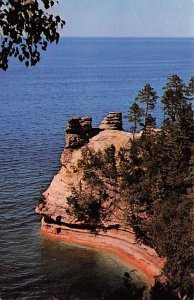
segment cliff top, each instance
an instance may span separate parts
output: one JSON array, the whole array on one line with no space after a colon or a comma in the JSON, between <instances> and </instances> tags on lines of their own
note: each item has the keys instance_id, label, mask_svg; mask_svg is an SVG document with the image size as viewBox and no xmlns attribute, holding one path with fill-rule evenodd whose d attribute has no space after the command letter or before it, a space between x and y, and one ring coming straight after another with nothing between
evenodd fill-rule
<instances>
[{"instance_id":1,"label":"cliff top","mask_svg":"<svg viewBox=\"0 0 194 300\"><path fill-rule=\"evenodd\" d=\"M117 152L122 147L127 147L132 136L132 134L123 130L122 127L122 114L118 112L110 112L103 120L99 127L100 128L92 128L92 118L87 116L82 118L78 117L69 118L66 130L66 145L61 157L61 168L57 175L53 179L49 187L42 195L44 200L41 204L37 206L36 211L38 213L46 216L56 221L59 216L64 223L73 223L76 221L74 217L67 214L68 205L67 203L67 199L72 193L73 188L78 188L82 177L82 171L77 166L78 161L82 155L82 151L86 146L90 149L97 151L100 150L102 151L113 144Z\"/></svg>"}]
</instances>

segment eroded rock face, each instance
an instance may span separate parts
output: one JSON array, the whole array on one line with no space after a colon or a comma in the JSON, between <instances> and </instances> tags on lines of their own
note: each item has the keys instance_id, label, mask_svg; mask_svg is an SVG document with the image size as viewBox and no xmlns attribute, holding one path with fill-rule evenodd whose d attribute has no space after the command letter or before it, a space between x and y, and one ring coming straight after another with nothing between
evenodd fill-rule
<instances>
[{"instance_id":1,"label":"eroded rock face","mask_svg":"<svg viewBox=\"0 0 194 300\"><path fill-rule=\"evenodd\" d=\"M122 113L118 112L109 112L109 113L103 120L99 127L100 129L113 130L122 130Z\"/></svg>"},{"instance_id":2,"label":"eroded rock face","mask_svg":"<svg viewBox=\"0 0 194 300\"><path fill-rule=\"evenodd\" d=\"M72 149L81 147L89 141L89 138L92 132L92 118L90 117L84 117L82 118L78 117L73 117L75 118L71 118L68 120L68 124L66 130L66 148L72 148Z\"/></svg>"},{"instance_id":3,"label":"eroded rock face","mask_svg":"<svg viewBox=\"0 0 194 300\"><path fill-rule=\"evenodd\" d=\"M89 117L80 118L78 117L69 119L66 131L66 146L61 156L61 168L58 173L53 179L47 190L42 194L44 201L36 207L36 212L44 216L42 223L42 229L46 232L62 237L69 241L76 242L90 246L103 248L111 251L120 256L131 264L145 273L150 283L153 283L154 279L160 272L165 261L160 259L154 250L142 244L137 244L133 231L124 226L119 210L115 210L109 219L102 224L107 231L100 230L98 236L93 235L90 230L82 223L78 221L75 217L67 213L68 209L67 199L72 193L72 188L78 189L83 174L81 170L77 167L77 163L81 156L82 151L85 146L95 150L103 150L109 146L114 145L117 152L121 147L125 148L129 145L132 134L122 130L122 114L118 113L111 113L104 119L99 128L92 128L92 119Z\"/></svg>"},{"instance_id":4,"label":"eroded rock face","mask_svg":"<svg viewBox=\"0 0 194 300\"><path fill-rule=\"evenodd\" d=\"M91 138L96 135L102 130L122 130L122 113L118 112L110 112L103 120L99 127L100 128L93 128L92 125L92 118L87 116L81 118L79 117L74 117L69 119L68 122L66 130L66 148L76 149L81 147L89 142L90 138Z\"/></svg>"},{"instance_id":5,"label":"eroded rock face","mask_svg":"<svg viewBox=\"0 0 194 300\"><path fill-rule=\"evenodd\" d=\"M81 146L78 148L65 148L61 156L61 162L62 166L57 175L53 179L49 187L42 195L45 201L36 208L37 213L44 215L51 218L55 221L58 216L61 216L61 220L66 223L73 223L77 222L75 218L68 215L66 211L68 208L67 202L67 198L72 194L72 188L78 189L80 181L82 177L82 172L77 167L77 162L81 157L82 149L86 146ZM126 147L128 144L131 137L132 139L132 134L128 132L115 130L102 130L97 134L90 138L88 144L87 142L87 147L97 150L103 150L109 146L114 145L117 151L122 147ZM111 220L107 223L108 226L115 223L114 217L113 215Z\"/></svg>"},{"instance_id":6,"label":"eroded rock face","mask_svg":"<svg viewBox=\"0 0 194 300\"><path fill-rule=\"evenodd\" d=\"M57 238L64 239L68 242L73 243L77 243L85 246L102 249L106 250L115 254L122 260L123 260L131 266L133 266L134 270L140 273L143 281L148 285L154 285L155 277L159 275L164 264L164 260L158 257L157 253L149 247L142 244L138 244L136 241L134 232L132 230L124 228L111 228L105 231L100 229L97 234L92 233L91 230L77 226L70 226L67 224L56 224L48 222L43 217L42 222L42 232L53 236Z\"/></svg>"}]
</instances>

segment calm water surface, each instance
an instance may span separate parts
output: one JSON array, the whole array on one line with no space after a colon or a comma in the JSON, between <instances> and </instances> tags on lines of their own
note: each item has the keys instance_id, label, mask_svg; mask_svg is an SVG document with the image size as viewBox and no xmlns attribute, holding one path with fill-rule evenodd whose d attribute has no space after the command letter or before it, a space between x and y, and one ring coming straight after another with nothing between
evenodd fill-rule
<instances>
[{"instance_id":1,"label":"calm water surface","mask_svg":"<svg viewBox=\"0 0 194 300\"><path fill-rule=\"evenodd\" d=\"M7 72L0 72L0 218L0 299L52 299L53 295L66 299L102 299L105 294L121 285L123 273L129 269L112 256L104 253L86 248L71 246L64 243L53 241L40 235L40 217L36 215L34 211L41 189L45 189L59 168L59 159L64 146L64 130L67 118L73 115L92 115L94 125L98 125L104 115L111 111L121 111L125 114L137 93L146 83L150 83L160 94L169 74L175 73L180 75L187 83L194 70L193 52L194 48L194 39L102 39L62 39L57 47L53 46L44 55L41 62L35 68L29 69L13 61ZM160 118L161 112L158 108L155 113Z\"/></svg>"}]
</instances>

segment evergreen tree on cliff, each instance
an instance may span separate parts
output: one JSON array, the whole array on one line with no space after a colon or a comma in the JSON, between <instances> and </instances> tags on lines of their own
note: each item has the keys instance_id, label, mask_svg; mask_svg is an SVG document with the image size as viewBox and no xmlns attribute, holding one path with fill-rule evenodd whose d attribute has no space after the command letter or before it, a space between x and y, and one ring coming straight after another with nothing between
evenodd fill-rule
<instances>
[{"instance_id":1,"label":"evergreen tree on cliff","mask_svg":"<svg viewBox=\"0 0 194 300\"><path fill-rule=\"evenodd\" d=\"M24 62L26 66L33 66L40 60L41 54L41 50L46 50L48 43L54 42L58 43L60 35L59 34L59 28L63 28L66 22L58 16L55 16L48 12L49 8L53 7L57 1L53 0L0 0L0 32L1 36L0 55L0 69L7 70L9 63L9 58L12 57L18 58L19 61Z\"/></svg>"},{"instance_id":2,"label":"evergreen tree on cliff","mask_svg":"<svg viewBox=\"0 0 194 300\"><path fill-rule=\"evenodd\" d=\"M146 212L147 217L140 220L139 227L143 240L156 249L159 254L167 259L164 269L164 274L166 278L166 283L165 287L169 289L170 294L173 290L175 295L179 294L183 295L192 296L192 256L191 229L192 223L190 214L192 206L192 201L188 194L189 188L192 183L189 178L191 171L191 148L193 141L193 115L191 105L187 96L187 87L177 75L171 75L168 79L168 81L164 88L164 93L162 100L164 107L164 120L163 129L157 134L155 139L152 135L146 138L140 145L142 152L142 167L146 172L146 177L152 188L145 199L148 208ZM157 151L152 151L157 144ZM144 175L142 181L146 180ZM142 190L142 194L146 193Z\"/></svg>"},{"instance_id":3,"label":"evergreen tree on cliff","mask_svg":"<svg viewBox=\"0 0 194 300\"><path fill-rule=\"evenodd\" d=\"M156 93L153 88L152 88L150 84L146 84L142 90L140 90L135 100L141 104L142 104L145 106L144 111L144 127L146 126L146 122L148 122L148 117L149 115L149 120L151 119L150 116L152 116L148 113L155 108L156 101L158 97Z\"/></svg>"},{"instance_id":4,"label":"evergreen tree on cliff","mask_svg":"<svg viewBox=\"0 0 194 300\"><path fill-rule=\"evenodd\" d=\"M190 79L190 81L188 87L190 95L193 96L194 94L194 77L193 75ZM193 100L194 99L192 96L191 100Z\"/></svg>"},{"instance_id":5,"label":"evergreen tree on cliff","mask_svg":"<svg viewBox=\"0 0 194 300\"><path fill-rule=\"evenodd\" d=\"M187 95L186 97L187 92L187 88L182 79L177 75L172 74L174 75L169 76L167 84L164 87L164 93L162 97L162 102L164 106L165 119L170 120L173 122L177 121L179 123L182 117L184 118L183 112L185 107L187 107L188 103L187 102Z\"/></svg>"},{"instance_id":6,"label":"evergreen tree on cliff","mask_svg":"<svg viewBox=\"0 0 194 300\"><path fill-rule=\"evenodd\" d=\"M193 85L193 76L187 87L179 76L175 75L171 75L168 79L168 81L164 88L164 94L162 98L164 113L164 121L163 128L159 131L144 130L142 136L138 139L133 140L129 156L128 169L128 175L124 171L125 181L125 190L130 192L125 193L126 199L130 205L128 220L135 231L137 238L155 249L159 255L167 259L163 272L167 282L161 288L157 283L153 292L153 299L178 299L187 295L187 299L192 299L192 236L191 229L192 225L191 212L192 207L191 194L193 181L192 177L193 167L192 151L193 139L193 114L190 100L191 100ZM126 158L122 156L122 166L127 163ZM136 163L132 168L131 162ZM128 121L134 121L132 117ZM135 177L134 186L132 181ZM136 176L138 170L138 178Z\"/></svg>"},{"instance_id":7,"label":"evergreen tree on cliff","mask_svg":"<svg viewBox=\"0 0 194 300\"><path fill-rule=\"evenodd\" d=\"M142 125L142 119L144 112L145 111L141 108L139 106L137 103L133 103L129 110L129 111L126 117L129 122L133 124L130 129L131 129L131 130L133 134L133 138L134 140L134 136L137 131L137 129L138 125Z\"/></svg>"}]
</instances>

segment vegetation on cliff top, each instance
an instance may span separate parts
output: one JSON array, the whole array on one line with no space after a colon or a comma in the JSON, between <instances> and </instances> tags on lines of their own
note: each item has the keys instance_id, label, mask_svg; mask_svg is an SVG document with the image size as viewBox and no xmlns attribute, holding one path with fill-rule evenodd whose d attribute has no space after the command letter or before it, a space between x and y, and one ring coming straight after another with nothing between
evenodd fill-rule
<instances>
[{"instance_id":1,"label":"vegetation on cliff top","mask_svg":"<svg viewBox=\"0 0 194 300\"><path fill-rule=\"evenodd\" d=\"M130 146L116 153L114 146L108 147L104 152L100 151L96 152L86 147L82 153L82 157L78 163L78 167L83 170L83 177L79 190L74 190L68 200L70 207L69 213L74 214L78 220L95 225L97 229L106 222L115 210L122 212L122 218L127 226L132 226L136 234L137 239L154 248L160 256L167 258L163 271L166 281L162 286L156 279L156 284L152 292L153 299L184 299L192 299L192 293L192 221L191 214L192 204L193 142L193 115L191 103L194 91L194 77L192 77L187 87L178 75L173 75L168 78L161 101L163 105L163 123L160 130L155 130L155 118L150 114L155 106L158 97L151 85L146 85L139 93L129 110L127 117L132 124L131 130L133 134L133 139L129 142ZM134 138L138 129L142 129L142 136L138 139Z\"/></svg>"}]
</instances>

